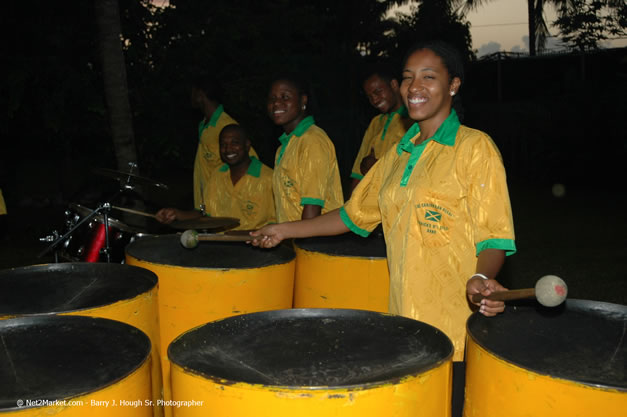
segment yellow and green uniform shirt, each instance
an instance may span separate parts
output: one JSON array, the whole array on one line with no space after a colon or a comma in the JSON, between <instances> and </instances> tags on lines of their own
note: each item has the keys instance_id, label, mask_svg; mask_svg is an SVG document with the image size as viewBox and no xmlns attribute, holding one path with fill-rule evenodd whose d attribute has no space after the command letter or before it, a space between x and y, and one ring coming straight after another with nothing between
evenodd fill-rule
<instances>
[{"instance_id":1,"label":"yellow and green uniform shirt","mask_svg":"<svg viewBox=\"0 0 627 417\"><path fill-rule=\"evenodd\" d=\"M425 322L443 330L455 344L454 360L463 360L466 320L471 312L466 296L466 282L475 271L478 253L487 248L505 249L507 256L515 252L513 223L505 173L500 152L486 133L460 125L454 109L434 136L417 145L420 134L418 123L413 125L395 148L390 149L357 186L350 200L340 210L341 219L355 233L366 237L381 221L385 235L390 276L389 312Z\"/></svg>"},{"instance_id":2,"label":"yellow and green uniform shirt","mask_svg":"<svg viewBox=\"0 0 627 417\"><path fill-rule=\"evenodd\" d=\"M374 149L375 158L379 159L392 147L401 139L406 132L407 111L404 105L397 110L390 113L377 115L371 121L365 133L358 153L353 166L350 177L361 180L363 176L360 169L361 161L370 154L371 150Z\"/></svg>"},{"instance_id":3,"label":"yellow and green uniform shirt","mask_svg":"<svg viewBox=\"0 0 627 417\"><path fill-rule=\"evenodd\" d=\"M206 211L208 215L218 217L237 217L240 221L240 225L233 230L246 230L257 229L271 222L276 222L274 203L272 195L272 169L265 165L256 158L251 156L251 162L245 175L234 185L231 179L229 166L224 164L210 177L205 196Z\"/></svg>"},{"instance_id":4,"label":"yellow and green uniform shirt","mask_svg":"<svg viewBox=\"0 0 627 417\"><path fill-rule=\"evenodd\" d=\"M0 215L8 214L7 213L7 211L5 202L3 196L1 188L0 190Z\"/></svg>"},{"instance_id":5,"label":"yellow and green uniform shirt","mask_svg":"<svg viewBox=\"0 0 627 417\"><path fill-rule=\"evenodd\" d=\"M204 189L208 183L211 174L217 170L223 163L220 158L219 145L219 134L224 127L230 124L237 124L237 122L226 113L221 104L214 112L209 120L203 119L198 125L199 141L194 164L193 181L194 185L194 206L197 210L203 202ZM257 156L255 151L251 146L250 153L251 156ZM209 202L205 201L205 205Z\"/></svg>"},{"instance_id":6,"label":"yellow and green uniform shirt","mask_svg":"<svg viewBox=\"0 0 627 417\"><path fill-rule=\"evenodd\" d=\"M343 197L339 172L334 145L324 131L316 125L312 116L308 116L302 120L290 135L284 133L279 139L281 145L277 151L273 176L273 187L277 220L281 222L300 220L304 205L321 205L323 214L329 211L339 208L343 203Z\"/></svg>"}]
</instances>

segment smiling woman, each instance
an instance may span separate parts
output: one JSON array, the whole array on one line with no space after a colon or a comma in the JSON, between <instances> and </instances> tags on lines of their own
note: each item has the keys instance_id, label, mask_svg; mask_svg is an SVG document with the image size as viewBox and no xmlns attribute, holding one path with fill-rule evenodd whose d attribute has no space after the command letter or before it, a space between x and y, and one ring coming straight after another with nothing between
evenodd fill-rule
<instances>
[{"instance_id":1,"label":"smiling woman","mask_svg":"<svg viewBox=\"0 0 627 417\"><path fill-rule=\"evenodd\" d=\"M349 231L367 237L381 222L385 237L390 278L389 312L426 322L442 330L454 343L454 416L461 415L460 405L463 400L463 363L466 333L465 324L473 308L486 316L493 316L505 310L503 302L485 300L476 304L466 298L478 293L485 295L504 289L495 279L503 264L506 254L515 253L513 223L505 174L500 154L492 140L483 132L461 125L453 104L463 81L463 61L459 52L444 42L435 41L417 45L408 52L404 65L401 95L410 117L416 122L407 132L396 147L389 150L372 168L361 181L346 204L338 210L313 219L267 226L252 234L254 246L272 247L284 239L340 234Z\"/></svg>"},{"instance_id":2,"label":"smiling woman","mask_svg":"<svg viewBox=\"0 0 627 417\"><path fill-rule=\"evenodd\" d=\"M306 113L309 97L303 83L293 78L285 78L276 79L271 85L267 101L267 112L272 121L283 128L284 132L279 139L281 146L277 149L273 178L273 188L277 220L281 222L312 218L341 206L343 199L338 165L334 146L324 130L315 125L314 117Z\"/></svg>"}]
</instances>

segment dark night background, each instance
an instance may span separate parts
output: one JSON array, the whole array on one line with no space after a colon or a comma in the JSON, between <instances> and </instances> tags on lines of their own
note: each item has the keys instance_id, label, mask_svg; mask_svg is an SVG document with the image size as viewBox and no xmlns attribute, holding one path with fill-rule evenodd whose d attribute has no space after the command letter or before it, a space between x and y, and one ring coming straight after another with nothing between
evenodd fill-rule
<instances>
[{"instance_id":1,"label":"dark night background","mask_svg":"<svg viewBox=\"0 0 627 417\"><path fill-rule=\"evenodd\" d=\"M266 117L265 101L270 78L279 72L296 71L308 78L312 87L317 122L333 140L345 185L367 123L375 113L361 92L359 69L367 62L381 60L398 66L407 45L426 37L444 37L465 49L469 61L463 93L466 125L488 132L500 148L507 170L516 229L518 253L509 258L499 279L509 288L531 287L541 275L558 274L569 284L572 297L627 304L627 235L625 169L627 150L623 125L627 109L627 48L478 61L470 49L468 24L454 18L441 6L424 7L421 13L397 23L379 19L389 2L373 1L170 1L174 8L158 9L139 1L119 0L135 146L141 175L170 185L168 192L145 189L140 198L147 211L168 205L191 207L192 166L197 144L197 124L201 116L190 107L190 80L201 71L211 71L225 85L225 110L254 133L254 145L264 163L271 166L280 133ZM50 256L35 257L47 245L38 239L56 230L63 232L65 210L72 201L94 207L118 185L111 179L94 174L93 168L121 169L111 140L94 6L92 1L43 2L27 0L5 4L1 19L4 33L2 61L0 183L8 208L0 250L0 269L50 261ZM552 195L553 184L564 184L565 196Z\"/></svg>"}]
</instances>

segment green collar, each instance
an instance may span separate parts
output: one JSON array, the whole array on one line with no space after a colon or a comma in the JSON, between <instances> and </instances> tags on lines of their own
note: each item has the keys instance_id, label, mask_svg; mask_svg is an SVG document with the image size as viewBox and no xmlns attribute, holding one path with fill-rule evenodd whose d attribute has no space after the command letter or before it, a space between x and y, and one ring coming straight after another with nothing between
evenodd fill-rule
<instances>
[{"instance_id":1,"label":"green collar","mask_svg":"<svg viewBox=\"0 0 627 417\"><path fill-rule=\"evenodd\" d=\"M451 113L449 115L437 130L434 136L423 142L424 144L433 139L435 141L441 144L449 146L454 146L457 133L460 126L460 122L454 109L451 109ZM414 123L402 138L397 147L397 151L398 155L401 155L403 151L411 153L416 145L410 140L421 132L418 123Z\"/></svg>"},{"instance_id":2,"label":"green collar","mask_svg":"<svg viewBox=\"0 0 627 417\"><path fill-rule=\"evenodd\" d=\"M262 166L262 162L255 157L251 155L250 157L251 161L247 170L246 174L258 178L260 177L261 170ZM228 171L230 167L229 166L228 164L223 164L219 169L220 172L224 172Z\"/></svg>"},{"instance_id":3,"label":"green collar","mask_svg":"<svg viewBox=\"0 0 627 417\"><path fill-rule=\"evenodd\" d=\"M206 119L201 120L200 124L199 125L199 136L201 135L204 130L205 129L210 126L215 127L217 123L218 120L224 111L224 108L222 104L220 104L213 113L209 121L206 121Z\"/></svg>"},{"instance_id":4,"label":"green collar","mask_svg":"<svg viewBox=\"0 0 627 417\"><path fill-rule=\"evenodd\" d=\"M386 114L382 114L380 118L387 117L380 139L383 141L385 138L389 126L397 113L400 117L407 117L408 113L406 107L402 104L397 110Z\"/></svg>"},{"instance_id":5,"label":"green collar","mask_svg":"<svg viewBox=\"0 0 627 417\"><path fill-rule=\"evenodd\" d=\"M277 165L279 164L283 156L285 150L291 138L295 136L298 137L302 136L311 126L315 124L314 116L307 116L300 122L292 132L288 136L285 132L278 138L281 143L281 147L279 155L276 164Z\"/></svg>"}]
</instances>

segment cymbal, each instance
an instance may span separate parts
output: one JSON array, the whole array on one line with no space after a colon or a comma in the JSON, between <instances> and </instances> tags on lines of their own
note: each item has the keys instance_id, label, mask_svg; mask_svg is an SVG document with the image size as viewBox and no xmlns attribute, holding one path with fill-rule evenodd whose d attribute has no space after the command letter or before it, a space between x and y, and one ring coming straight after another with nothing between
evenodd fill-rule
<instances>
[{"instance_id":1,"label":"cymbal","mask_svg":"<svg viewBox=\"0 0 627 417\"><path fill-rule=\"evenodd\" d=\"M168 225L174 228L181 230L193 229L202 230L227 230L239 226L239 221L237 218L225 217L200 217L200 218L188 220L176 220Z\"/></svg>"},{"instance_id":2,"label":"cymbal","mask_svg":"<svg viewBox=\"0 0 627 417\"><path fill-rule=\"evenodd\" d=\"M139 176L134 174L105 168L96 168L92 170L95 174L115 179L121 182L124 182L131 185L134 181L138 185L146 185L151 186L162 189L168 189L169 187L165 184L159 182L148 178Z\"/></svg>"}]
</instances>

